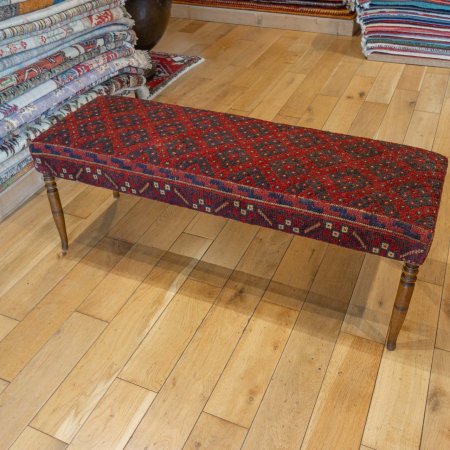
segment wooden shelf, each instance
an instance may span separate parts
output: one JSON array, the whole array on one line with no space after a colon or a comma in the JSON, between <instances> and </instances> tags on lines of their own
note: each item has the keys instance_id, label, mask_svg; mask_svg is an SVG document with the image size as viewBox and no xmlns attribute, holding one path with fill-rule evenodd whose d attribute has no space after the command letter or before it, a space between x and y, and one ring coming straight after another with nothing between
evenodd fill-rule
<instances>
[{"instance_id":1,"label":"wooden shelf","mask_svg":"<svg viewBox=\"0 0 450 450\"><path fill-rule=\"evenodd\" d=\"M329 18L305 16L289 14L265 12L201 6L196 6L180 4L173 4L172 9L172 16L176 18L183 18L187 19L229 23L274 28L295 30L328 34L351 36L355 34L360 29L354 20L348 20L336 18Z\"/></svg>"}]
</instances>

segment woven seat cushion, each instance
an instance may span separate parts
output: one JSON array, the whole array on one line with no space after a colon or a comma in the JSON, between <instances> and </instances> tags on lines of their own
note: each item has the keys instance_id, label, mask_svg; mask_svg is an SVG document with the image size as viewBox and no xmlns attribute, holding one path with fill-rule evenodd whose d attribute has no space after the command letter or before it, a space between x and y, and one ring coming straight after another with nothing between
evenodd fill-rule
<instances>
[{"instance_id":1,"label":"woven seat cushion","mask_svg":"<svg viewBox=\"0 0 450 450\"><path fill-rule=\"evenodd\" d=\"M131 194L158 200L347 247L421 265L427 254L433 237L448 160L440 155L417 148L229 115L129 98L99 97L72 114L35 140L31 146L36 168L41 172Z\"/></svg>"}]
</instances>

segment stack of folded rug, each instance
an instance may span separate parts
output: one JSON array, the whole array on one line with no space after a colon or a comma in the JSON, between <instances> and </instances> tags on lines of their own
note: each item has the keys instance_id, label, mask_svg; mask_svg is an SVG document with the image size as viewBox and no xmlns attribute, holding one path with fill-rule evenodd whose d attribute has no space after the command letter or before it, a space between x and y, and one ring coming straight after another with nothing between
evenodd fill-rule
<instances>
[{"instance_id":1,"label":"stack of folded rug","mask_svg":"<svg viewBox=\"0 0 450 450\"><path fill-rule=\"evenodd\" d=\"M450 60L450 0L348 0L351 5L357 9L359 22L362 29L362 43L363 51L366 56L373 54L384 54L405 56L415 58L424 58L442 60Z\"/></svg>"},{"instance_id":2,"label":"stack of folded rug","mask_svg":"<svg viewBox=\"0 0 450 450\"><path fill-rule=\"evenodd\" d=\"M148 54L134 50L136 37L131 28L133 23L120 0L0 0L0 192L31 168L31 160L28 150L29 141L47 129L58 120L99 95L122 93L144 86L146 82L144 71L152 66Z\"/></svg>"},{"instance_id":3,"label":"stack of folded rug","mask_svg":"<svg viewBox=\"0 0 450 450\"><path fill-rule=\"evenodd\" d=\"M278 13L320 17L324 17L346 19L353 19L355 14L346 7L347 0L174 0L174 3L198 6L220 7L225 8Z\"/></svg>"}]
</instances>

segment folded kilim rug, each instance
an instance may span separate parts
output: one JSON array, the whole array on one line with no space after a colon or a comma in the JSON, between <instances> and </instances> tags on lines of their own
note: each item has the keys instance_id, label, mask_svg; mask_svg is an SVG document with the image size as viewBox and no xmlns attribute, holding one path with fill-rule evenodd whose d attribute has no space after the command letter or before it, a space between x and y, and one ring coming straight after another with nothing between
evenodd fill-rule
<instances>
[{"instance_id":1,"label":"folded kilim rug","mask_svg":"<svg viewBox=\"0 0 450 450\"><path fill-rule=\"evenodd\" d=\"M148 79L147 84L149 91L149 99L153 98L159 94L164 89L185 73L204 61L202 57L172 54L160 52L148 52L152 61L156 66L156 71L152 77Z\"/></svg>"},{"instance_id":2,"label":"folded kilim rug","mask_svg":"<svg viewBox=\"0 0 450 450\"><path fill-rule=\"evenodd\" d=\"M426 1L414 0L358 0L353 2L358 14L358 20L362 29L362 47L365 55L378 54L396 55L417 58L437 59L450 61L450 0L430 0Z\"/></svg>"},{"instance_id":3,"label":"folded kilim rug","mask_svg":"<svg viewBox=\"0 0 450 450\"><path fill-rule=\"evenodd\" d=\"M197 6L222 7L220 8L241 9L265 12L282 13L296 15L337 18L342 19L353 19L356 14L348 9L345 0L289 0L285 1L281 0L174 0L174 3Z\"/></svg>"}]
</instances>

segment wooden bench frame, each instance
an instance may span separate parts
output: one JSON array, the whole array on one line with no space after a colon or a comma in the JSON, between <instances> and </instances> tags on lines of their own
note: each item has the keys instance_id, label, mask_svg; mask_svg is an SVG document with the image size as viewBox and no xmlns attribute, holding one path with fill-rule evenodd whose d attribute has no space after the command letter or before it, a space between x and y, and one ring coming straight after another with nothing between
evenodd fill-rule
<instances>
[{"instance_id":1,"label":"wooden bench frame","mask_svg":"<svg viewBox=\"0 0 450 450\"><path fill-rule=\"evenodd\" d=\"M411 263L404 263L402 272L396 296L390 321L389 329L386 347L390 351L395 350L398 336L406 317L412 295L417 278L419 266ZM68 252L68 240L63 210L60 199L55 178L54 176L46 174L43 176L51 209L54 220L60 236L63 256ZM114 199L119 197L119 191L113 191Z\"/></svg>"}]
</instances>

